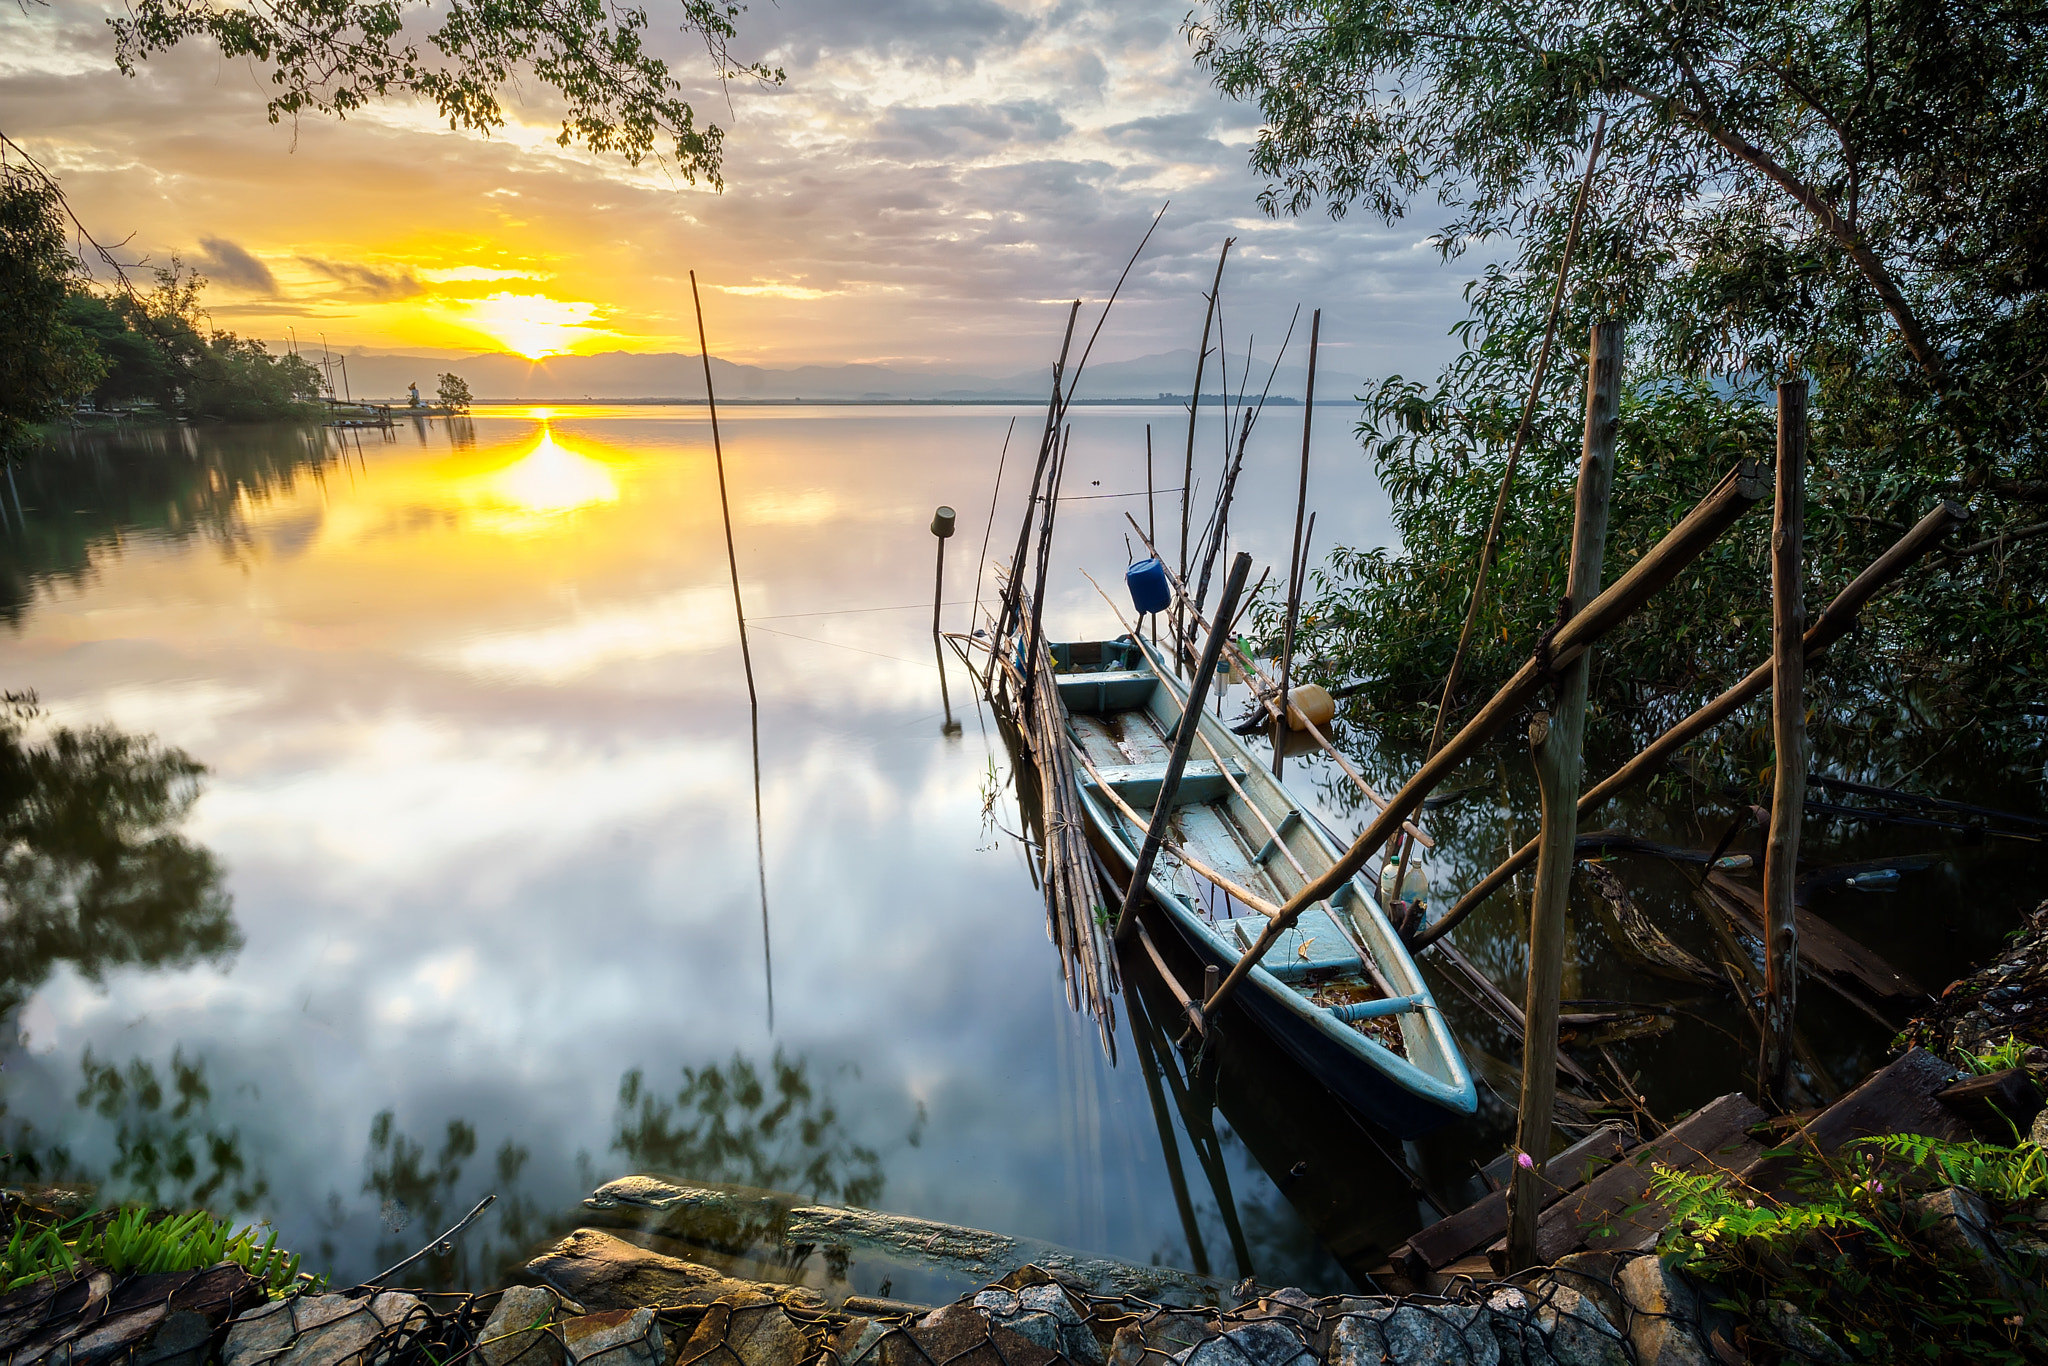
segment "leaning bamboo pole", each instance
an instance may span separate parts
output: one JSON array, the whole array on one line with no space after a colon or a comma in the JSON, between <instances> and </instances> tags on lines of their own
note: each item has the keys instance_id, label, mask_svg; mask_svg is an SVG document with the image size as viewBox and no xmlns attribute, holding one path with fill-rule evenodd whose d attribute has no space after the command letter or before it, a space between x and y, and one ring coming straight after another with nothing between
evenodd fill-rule
<instances>
[{"instance_id":1,"label":"leaning bamboo pole","mask_svg":"<svg viewBox=\"0 0 2048 1366\"><path fill-rule=\"evenodd\" d=\"M1576 810L1591 659L1589 649L1559 671L1553 710L1538 714L1529 731L1541 796L1541 841L1531 913L1524 1015L1525 1029L1516 1146L1525 1159L1514 1164L1508 1195L1508 1256L1511 1270L1533 1265L1558 1078L1553 1058L1558 1035L1569 892L1576 853ZM1618 428L1623 326L1618 320L1594 324L1589 349L1585 426L1564 611L1574 614L1586 608L1600 592Z\"/></svg>"},{"instance_id":2,"label":"leaning bamboo pole","mask_svg":"<svg viewBox=\"0 0 2048 1366\"><path fill-rule=\"evenodd\" d=\"M1942 501L1844 588L1806 632L1803 651L1811 664L1854 627L1862 609L1930 551L1954 527L1970 520L1970 511L1955 502ZM1583 819L1624 790L1657 771L1670 755L1723 721L1770 686L1774 661L1767 660L1722 694L1664 732L1618 770L1579 797L1579 815ZM1479 905L1534 860L1538 842L1532 839L1465 893L1455 905L1412 942L1417 952L1441 939Z\"/></svg>"}]
</instances>

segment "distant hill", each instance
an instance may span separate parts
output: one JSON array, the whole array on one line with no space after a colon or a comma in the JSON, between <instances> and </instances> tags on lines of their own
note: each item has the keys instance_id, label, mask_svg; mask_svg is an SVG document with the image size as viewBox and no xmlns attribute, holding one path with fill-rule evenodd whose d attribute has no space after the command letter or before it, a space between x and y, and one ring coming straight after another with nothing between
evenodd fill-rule
<instances>
[{"instance_id":1,"label":"distant hill","mask_svg":"<svg viewBox=\"0 0 2048 1366\"><path fill-rule=\"evenodd\" d=\"M348 392L358 399L383 400L403 397L410 382L431 398L440 372L460 375L479 401L675 399L703 401L703 363L695 354L612 352L531 360L504 352L455 358L352 352L347 353ZM712 358L712 373L720 398L755 400L1039 400L1047 394L1051 369L997 377L863 365L769 368ZM1077 392L1077 399L1156 399L1162 394L1185 396L1193 379L1195 353L1188 349L1124 361L1090 363ZM1318 396L1343 399L1358 391L1358 379L1324 370L1318 373ZM1274 382L1274 394L1300 398L1305 371L1300 364L1283 367ZM1213 356L1202 377L1205 396L1222 392L1219 365ZM1242 381L1241 358L1229 365L1229 387L1235 393ZM1269 358L1257 368L1253 390L1264 383Z\"/></svg>"}]
</instances>

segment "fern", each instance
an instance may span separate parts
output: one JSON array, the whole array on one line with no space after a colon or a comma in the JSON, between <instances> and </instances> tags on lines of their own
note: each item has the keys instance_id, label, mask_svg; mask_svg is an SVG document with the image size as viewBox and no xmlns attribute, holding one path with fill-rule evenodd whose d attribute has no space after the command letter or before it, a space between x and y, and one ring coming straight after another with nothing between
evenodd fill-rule
<instances>
[{"instance_id":1,"label":"fern","mask_svg":"<svg viewBox=\"0 0 2048 1366\"><path fill-rule=\"evenodd\" d=\"M1903 1160L1916 1170L1933 1169L1940 1185L1962 1187L2002 1203L2018 1203L2048 1197L2048 1151L2027 1142L2011 1147L1973 1141L1955 1142L1915 1134L1897 1133L1858 1139L1856 1144Z\"/></svg>"}]
</instances>

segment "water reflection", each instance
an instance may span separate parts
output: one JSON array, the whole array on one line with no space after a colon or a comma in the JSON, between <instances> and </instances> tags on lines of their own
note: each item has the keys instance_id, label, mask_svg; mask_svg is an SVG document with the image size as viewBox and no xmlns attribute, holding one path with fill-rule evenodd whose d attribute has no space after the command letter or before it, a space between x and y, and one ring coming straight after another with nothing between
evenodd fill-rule
<instances>
[{"instance_id":1,"label":"water reflection","mask_svg":"<svg viewBox=\"0 0 2048 1366\"><path fill-rule=\"evenodd\" d=\"M224 964L242 946L219 864L210 851L179 833L199 792L204 767L179 750L107 726L42 728L33 693L7 693L0 702L0 852L0 1021L10 1020L31 993L62 962L96 985L117 967L177 968L203 961Z\"/></svg>"}]
</instances>

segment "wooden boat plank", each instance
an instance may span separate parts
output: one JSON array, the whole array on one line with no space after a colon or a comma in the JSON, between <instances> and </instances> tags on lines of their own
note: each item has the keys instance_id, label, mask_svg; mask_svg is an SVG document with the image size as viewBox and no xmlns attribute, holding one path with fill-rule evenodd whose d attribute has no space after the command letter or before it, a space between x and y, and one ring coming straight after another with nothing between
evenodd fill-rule
<instances>
[{"instance_id":1,"label":"wooden boat plank","mask_svg":"<svg viewBox=\"0 0 2048 1366\"><path fill-rule=\"evenodd\" d=\"M1255 865L1248 856L1234 826L1218 808L1218 804L1202 803L1178 807L1175 818L1180 840L1194 855L1228 876L1256 895L1277 902L1283 899L1266 870Z\"/></svg>"}]
</instances>

